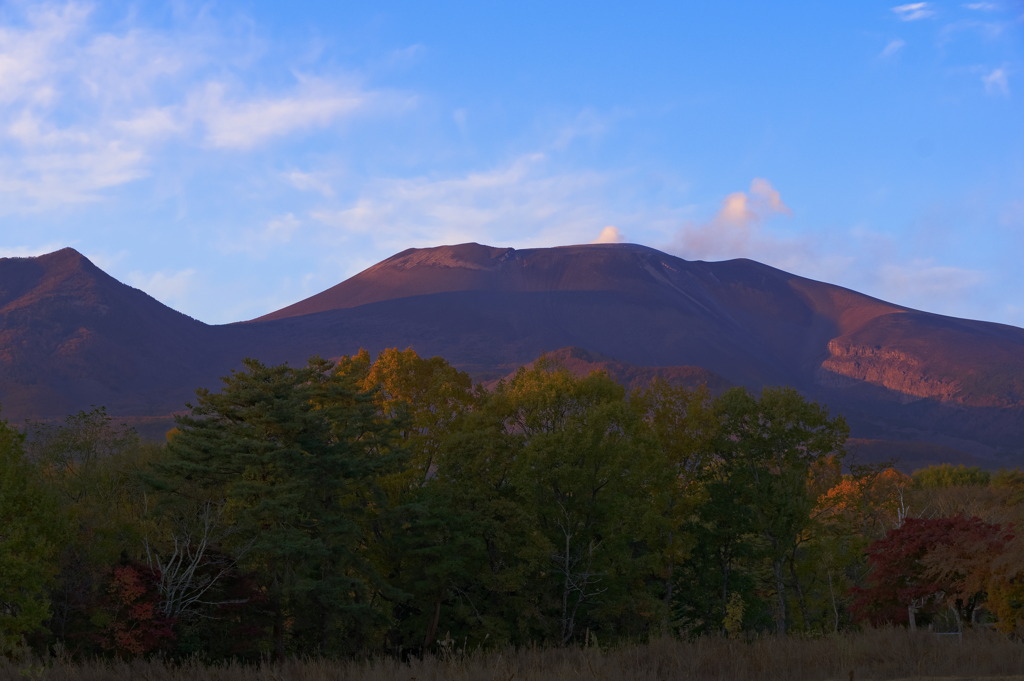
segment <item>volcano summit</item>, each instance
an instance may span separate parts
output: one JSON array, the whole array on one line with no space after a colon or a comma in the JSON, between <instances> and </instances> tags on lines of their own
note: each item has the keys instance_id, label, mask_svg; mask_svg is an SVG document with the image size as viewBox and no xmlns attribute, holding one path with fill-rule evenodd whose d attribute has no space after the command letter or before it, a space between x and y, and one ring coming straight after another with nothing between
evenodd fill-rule
<instances>
[{"instance_id":1,"label":"volcano summit","mask_svg":"<svg viewBox=\"0 0 1024 681\"><path fill-rule=\"evenodd\" d=\"M204 325L109 277L77 252L67 249L40 257L0 259L0 399L6 419L53 418L93 405L106 405L112 414L139 419L162 419L182 409L195 387L217 388L217 380L249 356L268 362L300 363L313 354L334 358L359 351L411 347L424 356L440 355L480 380L494 380L548 352L560 351L581 370L590 365L636 381L652 375L759 389L767 385L790 385L847 416L858 442L886 443L878 452L949 460L958 458L1015 465L1024 464L1024 329L930 314L801 277L749 260L714 262L688 261L639 245L601 244L522 250L463 244L403 251L321 293L250 321L220 326Z\"/></svg>"}]
</instances>

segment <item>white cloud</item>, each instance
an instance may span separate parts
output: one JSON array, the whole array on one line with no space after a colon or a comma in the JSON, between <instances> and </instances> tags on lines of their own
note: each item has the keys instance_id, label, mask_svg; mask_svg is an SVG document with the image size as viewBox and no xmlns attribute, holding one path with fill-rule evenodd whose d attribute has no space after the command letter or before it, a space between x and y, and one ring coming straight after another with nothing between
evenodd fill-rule
<instances>
[{"instance_id":1,"label":"white cloud","mask_svg":"<svg viewBox=\"0 0 1024 681\"><path fill-rule=\"evenodd\" d=\"M600 244L607 243L621 243L625 240L619 229L614 226L605 226L602 230L597 238L590 243Z\"/></svg>"},{"instance_id":2,"label":"white cloud","mask_svg":"<svg viewBox=\"0 0 1024 681\"><path fill-rule=\"evenodd\" d=\"M389 54L387 61L391 66L398 66L413 63L419 60L426 50L424 45L418 43L402 48L394 50Z\"/></svg>"},{"instance_id":3,"label":"white cloud","mask_svg":"<svg viewBox=\"0 0 1024 681\"><path fill-rule=\"evenodd\" d=\"M734 192L724 198L718 211L712 219L704 223L689 223L676 236L673 249L690 258L755 257L765 258L765 252L777 249L771 239L763 234L760 228L763 221L774 215L791 213L789 207L783 202L780 193L764 178L754 178L748 192Z\"/></svg>"},{"instance_id":4,"label":"white cloud","mask_svg":"<svg viewBox=\"0 0 1024 681\"><path fill-rule=\"evenodd\" d=\"M285 243L289 242L301 223L291 212L268 222L263 234L264 240L280 243Z\"/></svg>"},{"instance_id":5,"label":"white cloud","mask_svg":"<svg viewBox=\"0 0 1024 681\"><path fill-rule=\"evenodd\" d=\"M452 113L452 120L461 134L465 136L468 132L468 113L465 108L457 108Z\"/></svg>"},{"instance_id":6,"label":"white cloud","mask_svg":"<svg viewBox=\"0 0 1024 681\"><path fill-rule=\"evenodd\" d=\"M129 117L111 122L111 128L125 138L135 140L141 143L154 142L183 134L187 131L188 125L182 118L180 110L175 107L153 107L136 111Z\"/></svg>"},{"instance_id":7,"label":"white cloud","mask_svg":"<svg viewBox=\"0 0 1024 681\"><path fill-rule=\"evenodd\" d=\"M568 148L576 139L599 137L607 133L610 128L611 121L606 117L600 116L590 110L586 110L577 115L571 123L561 128L551 145L551 150L562 150Z\"/></svg>"},{"instance_id":8,"label":"white cloud","mask_svg":"<svg viewBox=\"0 0 1024 681\"><path fill-rule=\"evenodd\" d=\"M772 186L770 182L762 178L754 178L751 183L750 192L754 199L755 209L762 213L774 213L791 214L791 210L782 202L780 193Z\"/></svg>"},{"instance_id":9,"label":"white cloud","mask_svg":"<svg viewBox=\"0 0 1024 681\"><path fill-rule=\"evenodd\" d=\"M956 267L939 265L928 259L916 259L908 262L898 263L883 263L878 267L876 286L890 296L889 300L905 305L926 308L934 306L936 300L942 300L946 304L954 303L964 298L970 292L986 282L987 276L979 271Z\"/></svg>"},{"instance_id":10,"label":"white cloud","mask_svg":"<svg viewBox=\"0 0 1024 681\"><path fill-rule=\"evenodd\" d=\"M1000 8L997 4L989 2L976 2L974 3L968 3L963 5L964 8L975 11L995 11Z\"/></svg>"},{"instance_id":11,"label":"white cloud","mask_svg":"<svg viewBox=\"0 0 1024 681\"><path fill-rule=\"evenodd\" d=\"M665 250L686 258L719 259L747 257L795 274L848 287L897 304L960 316L988 281L988 276L983 272L944 264L925 257L906 259L896 255L896 244L890 236L858 227L837 238L819 230L798 236L786 236L772 230L768 216L790 212L778 193L765 179L752 183L750 192L735 192L726 197L714 217L703 223L688 223Z\"/></svg>"},{"instance_id":12,"label":"white cloud","mask_svg":"<svg viewBox=\"0 0 1024 681\"><path fill-rule=\"evenodd\" d=\"M61 48L83 29L91 8L77 3L68 3L62 7L50 6L29 6L24 13L25 28L5 26L0 26L0 104L21 101L45 103L51 100L54 96L49 79L56 72L66 67L61 56Z\"/></svg>"},{"instance_id":13,"label":"white cloud","mask_svg":"<svg viewBox=\"0 0 1024 681\"><path fill-rule=\"evenodd\" d=\"M169 24L146 26L133 13L100 28L91 5L70 2L61 4L15 4L0 15L0 214L40 211L71 204L102 200L110 190L152 175L170 142L199 154L205 148L245 151L287 135L306 134L326 129L358 112L399 110L410 105L409 97L367 89L351 77L291 72L291 79L267 88L251 77L260 64L252 35L228 31L202 8L177 12Z\"/></svg>"},{"instance_id":14,"label":"white cloud","mask_svg":"<svg viewBox=\"0 0 1024 681\"><path fill-rule=\"evenodd\" d=\"M1010 92L1008 76L1005 68L997 68L989 73L982 76L982 80L986 93L992 95L1009 96Z\"/></svg>"},{"instance_id":15,"label":"white cloud","mask_svg":"<svg viewBox=\"0 0 1024 681\"><path fill-rule=\"evenodd\" d=\"M888 59L894 56L904 48L906 44L904 40L898 39L893 39L888 43L878 55L880 59Z\"/></svg>"},{"instance_id":16,"label":"white cloud","mask_svg":"<svg viewBox=\"0 0 1024 681\"><path fill-rule=\"evenodd\" d=\"M336 84L305 80L294 92L276 96L228 101L225 96L226 87L220 83L210 83L189 105L190 115L202 123L206 131L204 142L211 147L238 149L248 149L276 137L307 129L325 127L345 116L367 107L373 99L372 95L355 88L342 88Z\"/></svg>"},{"instance_id":17,"label":"white cloud","mask_svg":"<svg viewBox=\"0 0 1024 681\"><path fill-rule=\"evenodd\" d=\"M59 250L66 245L55 242L51 242L38 246L0 246L0 258L18 258L33 257L50 253Z\"/></svg>"},{"instance_id":18,"label":"white cloud","mask_svg":"<svg viewBox=\"0 0 1024 681\"><path fill-rule=\"evenodd\" d=\"M451 176L424 176L409 178L380 178L371 180L359 190L356 196L333 208L312 211L311 218L323 225L325 241L335 244L355 238L370 239L383 250L487 239L493 245L548 246L590 242L594 232L611 218L618 222L633 220L636 216L609 213L606 200L612 176L590 171L559 171L548 154L534 152L521 155L508 162L486 170Z\"/></svg>"},{"instance_id":19,"label":"white cloud","mask_svg":"<svg viewBox=\"0 0 1024 681\"><path fill-rule=\"evenodd\" d=\"M905 4L893 7L892 10L902 21L915 21L933 16L935 12L929 8L929 3L924 2L913 3Z\"/></svg>"},{"instance_id":20,"label":"white cloud","mask_svg":"<svg viewBox=\"0 0 1024 681\"><path fill-rule=\"evenodd\" d=\"M227 253L241 252L262 258L272 254L285 245L291 243L304 223L291 212L275 217L267 221L261 228L247 230L221 243L220 250Z\"/></svg>"},{"instance_id":21,"label":"white cloud","mask_svg":"<svg viewBox=\"0 0 1024 681\"><path fill-rule=\"evenodd\" d=\"M317 193L326 198L331 198L335 196L335 192L329 179L325 174L321 173L304 172L297 170L291 170L283 174L284 179L292 186L301 191L308 191Z\"/></svg>"},{"instance_id":22,"label":"white cloud","mask_svg":"<svg viewBox=\"0 0 1024 681\"><path fill-rule=\"evenodd\" d=\"M197 272L193 269L187 269L176 271L164 271L149 273L136 270L126 274L126 280L130 285L143 291L165 304L175 309L180 309L188 303L197 286Z\"/></svg>"}]
</instances>

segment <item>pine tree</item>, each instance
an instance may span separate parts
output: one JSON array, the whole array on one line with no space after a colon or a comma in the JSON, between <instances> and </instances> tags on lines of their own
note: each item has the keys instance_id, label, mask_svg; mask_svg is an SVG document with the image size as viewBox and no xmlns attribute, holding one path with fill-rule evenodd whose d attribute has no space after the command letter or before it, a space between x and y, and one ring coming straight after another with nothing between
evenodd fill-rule
<instances>
[{"instance_id":1,"label":"pine tree","mask_svg":"<svg viewBox=\"0 0 1024 681\"><path fill-rule=\"evenodd\" d=\"M246 359L243 370L228 375L219 394L200 389L191 414L178 418L178 433L170 440L167 460L158 465L154 483L163 490L218 507L222 521L232 527L226 548L242 558L240 564L255 573L273 608L272 654L281 659L290 648L336 655L360 649L379 617L370 600L381 582L365 553L372 536L372 521L387 504L377 482L399 463L391 422L380 418L369 393L359 390L351 378L334 372L331 363L313 358L306 367L268 366Z\"/></svg>"}]
</instances>

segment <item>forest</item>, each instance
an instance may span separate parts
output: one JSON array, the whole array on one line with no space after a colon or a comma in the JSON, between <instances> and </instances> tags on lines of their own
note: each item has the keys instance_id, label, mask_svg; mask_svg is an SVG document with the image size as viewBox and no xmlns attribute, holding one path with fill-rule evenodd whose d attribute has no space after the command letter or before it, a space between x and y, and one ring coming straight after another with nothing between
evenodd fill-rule
<instances>
[{"instance_id":1,"label":"forest","mask_svg":"<svg viewBox=\"0 0 1024 681\"><path fill-rule=\"evenodd\" d=\"M201 389L162 443L147 442L99 408L70 416L63 423L0 424L0 657L33 651L77 659L150 657L218 662L379 656L397 658L506 647L629 645L666 637L743 639L764 634L825 635L885 624L943 631L983 628L1024 635L1024 538L1014 533L1024 514L1024 472L937 465L907 475L884 465L866 466L845 459L846 422L789 388L712 393L660 383L629 391L601 372L580 378L544 358L486 390L443 360L392 348L372 359L366 351L334 362L313 358L306 366L268 366L249 359L215 391Z\"/></svg>"}]
</instances>

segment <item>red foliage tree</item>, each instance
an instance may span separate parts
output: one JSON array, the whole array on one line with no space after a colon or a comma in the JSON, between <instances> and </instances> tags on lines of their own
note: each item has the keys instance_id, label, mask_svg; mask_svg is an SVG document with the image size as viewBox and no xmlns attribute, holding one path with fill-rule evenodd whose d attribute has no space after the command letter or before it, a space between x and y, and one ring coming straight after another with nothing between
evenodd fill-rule
<instances>
[{"instance_id":1,"label":"red foliage tree","mask_svg":"<svg viewBox=\"0 0 1024 681\"><path fill-rule=\"evenodd\" d=\"M999 525L989 524L976 517L968 518L959 516L946 518L909 518L903 524L869 546L867 552L869 571L866 587L854 589L853 613L856 619L877 625L887 623L908 624L912 610L928 618L945 605L954 608L961 621L971 622L975 609L985 600L985 580L981 573L1001 551L1009 536Z\"/></svg>"},{"instance_id":2,"label":"red foliage tree","mask_svg":"<svg viewBox=\"0 0 1024 681\"><path fill-rule=\"evenodd\" d=\"M174 620L161 615L159 609L159 575L147 566L129 561L124 561L113 569L104 601L101 607L102 631L99 637L99 643L102 648L121 657L144 655L153 652L174 639Z\"/></svg>"}]
</instances>

